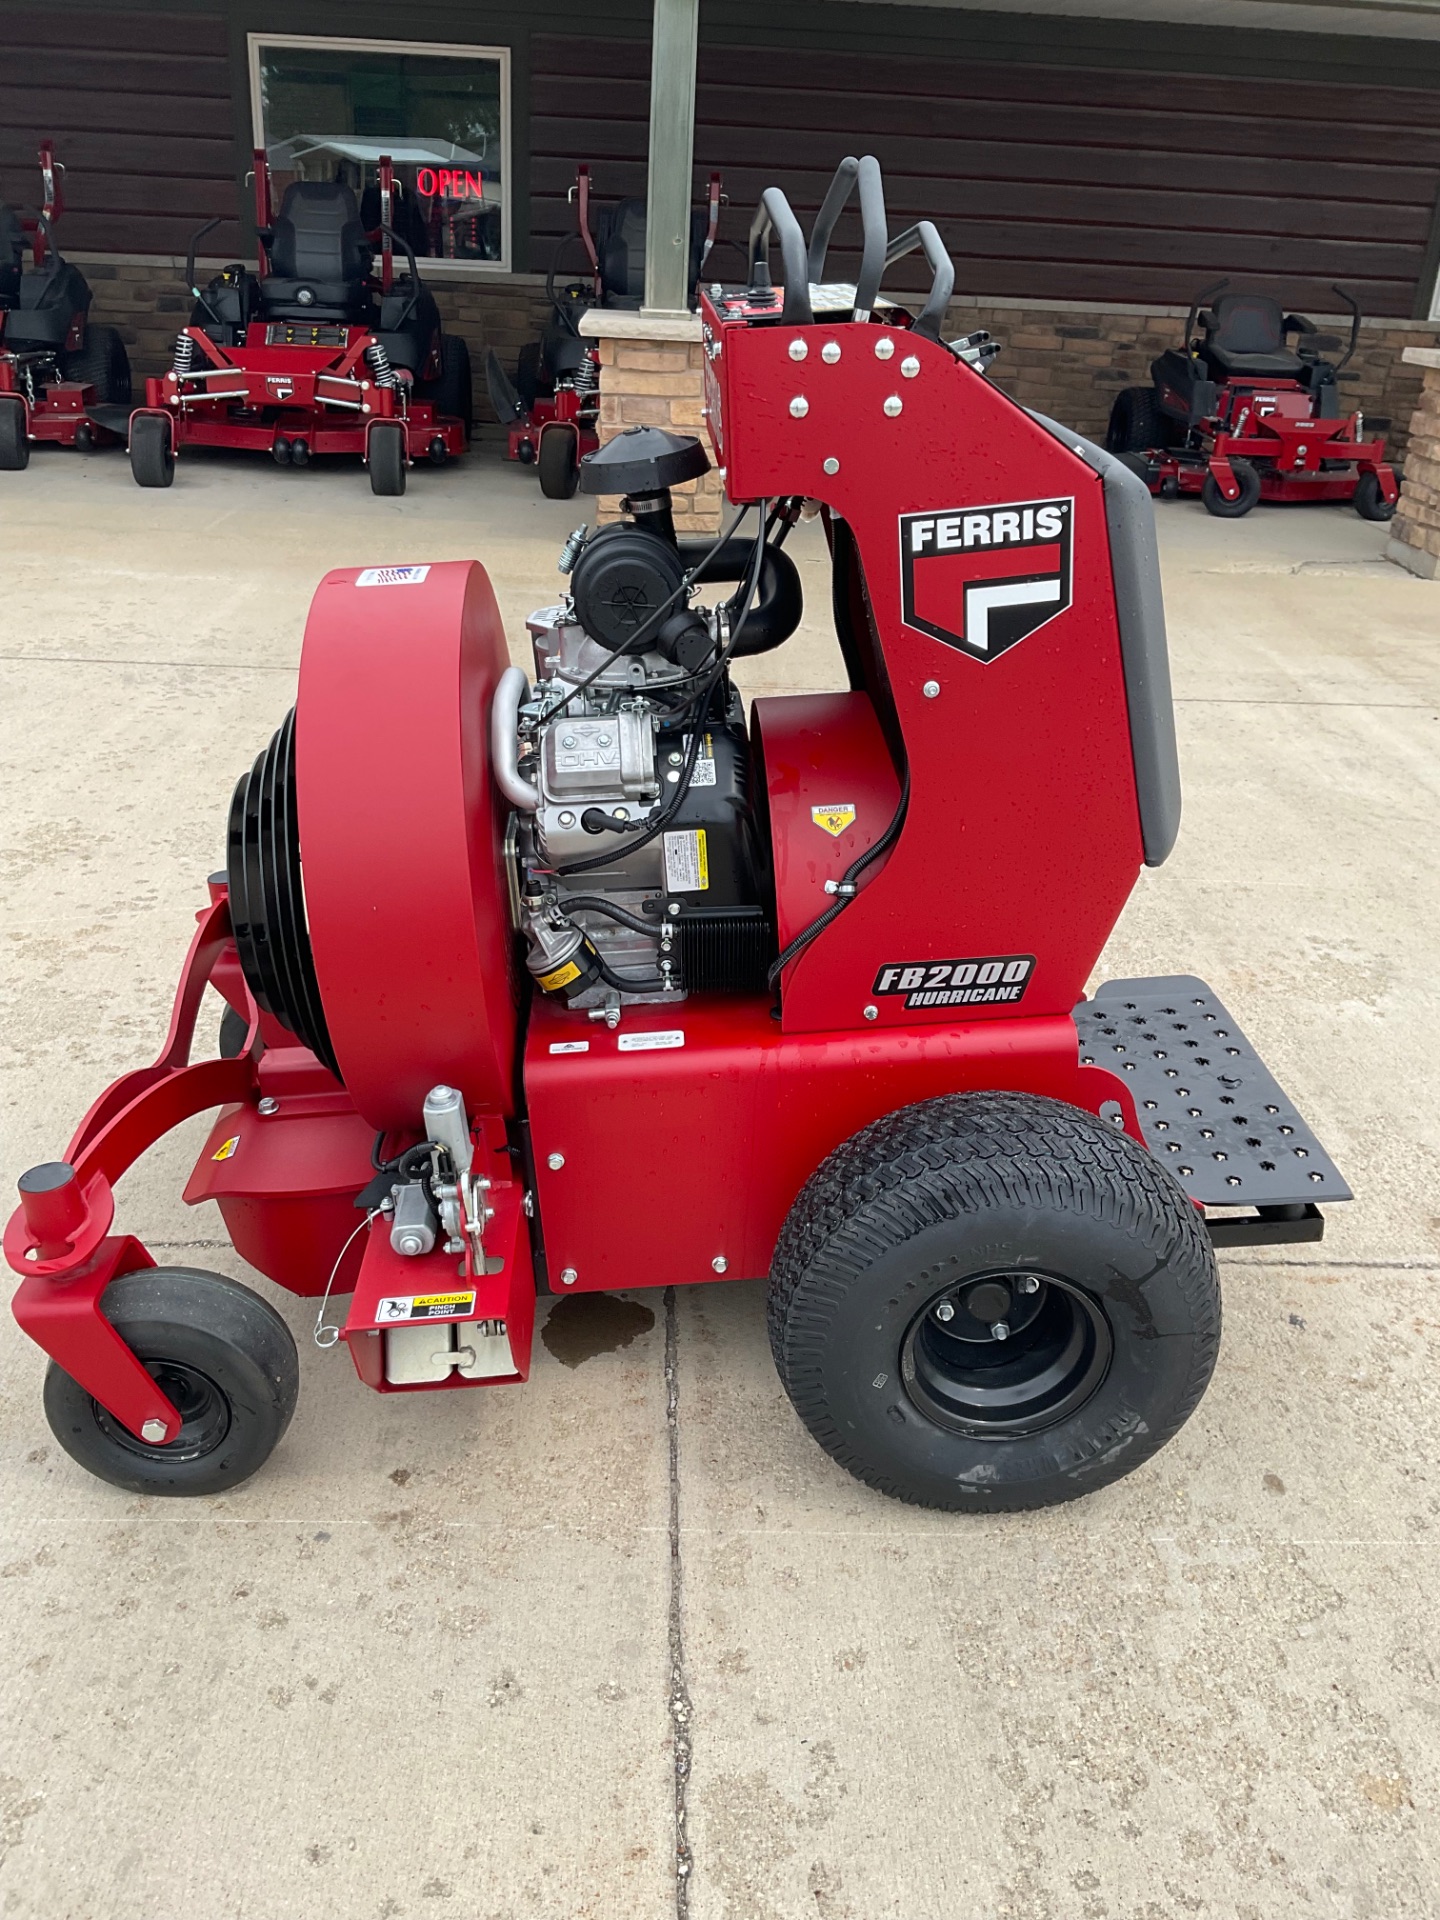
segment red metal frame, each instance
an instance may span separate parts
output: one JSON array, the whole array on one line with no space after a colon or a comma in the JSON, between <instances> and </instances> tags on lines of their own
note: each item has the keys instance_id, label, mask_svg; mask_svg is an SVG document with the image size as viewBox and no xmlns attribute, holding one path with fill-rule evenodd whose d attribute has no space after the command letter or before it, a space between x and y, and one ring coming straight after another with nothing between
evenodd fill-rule
<instances>
[{"instance_id":1,"label":"red metal frame","mask_svg":"<svg viewBox=\"0 0 1440 1920\"><path fill-rule=\"evenodd\" d=\"M446 458L458 458L466 451L465 422L436 412L430 402L411 398L404 370L395 370L394 385L377 382L365 359L376 335L367 327L316 321L315 332L341 335L339 344L321 346L295 341L272 345L259 341L233 347L220 346L199 326L187 325L180 338L190 342L190 369L147 378L144 404L132 410L131 423L145 415L168 420L172 453L205 445L272 454L278 441L303 444L309 456L351 455L368 461L371 432L379 422L400 421L405 428L407 461L414 462L442 447ZM270 268L265 236L274 222L271 177L264 149L253 150L258 275L264 279ZM381 292L391 290L394 263L388 234L381 233ZM395 182L389 156L380 161L382 225ZM301 335L306 322L276 322ZM271 323L257 320L251 330L266 330Z\"/></svg>"},{"instance_id":2,"label":"red metal frame","mask_svg":"<svg viewBox=\"0 0 1440 1920\"><path fill-rule=\"evenodd\" d=\"M0 312L0 398L16 400L23 410L27 439L72 448L116 443L122 437L90 417L99 397L93 385L61 379L47 382L43 378L44 365L54 358L47 350L5 348L4 315ZM47 138L41 141L37 155L42 181L41 220L22 215L22 226L30 238L33 269L40 272L54 247L54 228L64 214L63 164L55 158L53 142ZM85 313L75 316L61 351L74 352L83 347L87 321Z\"/></svg>"}]
</instances>

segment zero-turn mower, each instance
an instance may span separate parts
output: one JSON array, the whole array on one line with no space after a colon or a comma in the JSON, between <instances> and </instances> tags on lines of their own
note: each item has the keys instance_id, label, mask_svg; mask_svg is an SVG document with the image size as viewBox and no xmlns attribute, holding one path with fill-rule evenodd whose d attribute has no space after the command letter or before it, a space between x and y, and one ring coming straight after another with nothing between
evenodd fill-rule
<instances>
[{"instance_id":1,"label":"zero-turn mower","mask_svg":"<svg viewBox=\"0 0 1440 1920\"><path fill-rule=\"evenodd\" d=\"M116 329L89 325L92 292L80 270L60 255L54 233L63 213L63 168L47 139L38 149L43 201L37 214L0 206L0 471L26 468L32 443L52 443L85 451L123 437L106 424L103 409L130 401L131 374L125 347Z\"/></svg>"},{"instance_id":2,"label":"zero-turn mower","mask_svg":"<svg viewBox=\"0 0 1440 1920\"><path fill-rule=\"evenodd\" d=\"M1338 376L1355 352L1361 323L1359 305L1339 287L1332 289L1351 311L1350 339L1338 363L1322 357L1342 344L1264 295L1222 293L1224 280L1197 295L1190 310L1181 347L1164 353L1151 364L1152 387L1125 388L1113 403L1106 444L1142 477L1154 495L1199 494L1207 511L1220 518L1240 518L1260 502L1351 502L1362 519L1384 522L1394 516L1398 484L1384 457L1384 438L1367 439L1363 414L1341 411Z\"/></svg>"},{"instance_id":3,"label":"zero-turn mower","mask_svg":"<svg viewBox=\"0 0 1440 1920\"><path fill-rule=\"evenodd\" d=\"M379 161L378 226L367 231L353 190L343 183L297 181L288 186L275 216L265 151L254 153L258 272L230 264L201 288L195 274L196 248L217 221L201 226L191 241L185 281L196 303L190 322L178 335L171 370L146 382L145 402L129 418L132 475L142 487L170 486L177 452L190 447L238 448L270 454L281 465L305 466L314 456L353 455L365 460L375 494L402 495L409 464L424 458L439 466L465 452L471 428L471 378L466 344L443 332L434 298L422 283L413 248L391 222L399 189L388 157ZM396 250L405 256L406 274L395 275ZM378 279L371 271L376 250L382 258Z\"/></svg>"},{"instance_id":4,"label":"zero-turn mower","mask_svg":"<svg viewBox=\"0 0 1440 1920\"><path fill-rule=\"evenodd\" d=\"M498 418L507 430L507 458L536 466L542 492L549 498L569 498L576 492L581 461L598 447L600 366L597 341L580 334L580 317L593 306L639 310L644 296L646 202L629 198L592 218L589 167L581 164L570 197L577 214L577 230L555 249L545 287L551 314L538 339L521 348L513 383L492 348L486 358L487 389ZM723 196L721 175L710 175L705 205L692 211L690 286L692 295L715 244ZM557 284L557 272L566 245L577 238L583 246L590 270L588 279Z\"/></svg>"},{"instance_id":5,"label":"zero-turn mower","mask_svg":"<svg viewBox=\"0 0 1440 1920\"><path fill-rule=\"evenodd\" d=\"M534 672L511 665L491 581L474 561L345 568L320 583L305 630L297 703L234 791L225 870L211 877L160 1058L103 1091L60 1160L28 1171L5 1237L19 1323L51 1357L44 1402L58 1441L94 1474L135 1492L213 1493L253 1473L285 1431L298 1391L296 1346L272 1305L231 1278L155 1263L139 1239L113 1227L115 1182L143 1151L188 1115L219 1108L184 1197L216 1201L238 1254L279 1285L317 1302L316 1344L345 1343L361 1380L380 1393L458 1392L527 1378L537 1295L768 1279L770 1341L785 1390L819 1444L869 1486L914 1502L977 1512L1042 1506L1099 1488L1148 1460L1190 1416L1212 1374L1221 1326L1214 1245L1319 1238L1321 1202L1349 1197L1339 1173L1211 988L1185 974L1084 985L1142 867L1164 861L1178 832L1180 794L1152 508L1140 480L1114 457L1012 401L941 335L954 270L930 222L889 239L877 163L845 161L807 243L782 193L769 189L754 220L750 280L701 300L709 429L734 516L715 542L676 540L669 491L710 464L697 439L642 427L617 435L585 464L582 486L626 499L629 517L569 544L568 594L529 617ZM845 691L740 701L731 664L785 643L803 612L785 536L808 501L824 516ZM858 177L865 230L858 285L824 283L826 240ZM918 317L878 302L885 262L920 246L934 279ZM229 1003L221 1058L188 1060L206 983ZM785 262L781 288L766 265L772 234Z\"/></svg>"}]
</instances>

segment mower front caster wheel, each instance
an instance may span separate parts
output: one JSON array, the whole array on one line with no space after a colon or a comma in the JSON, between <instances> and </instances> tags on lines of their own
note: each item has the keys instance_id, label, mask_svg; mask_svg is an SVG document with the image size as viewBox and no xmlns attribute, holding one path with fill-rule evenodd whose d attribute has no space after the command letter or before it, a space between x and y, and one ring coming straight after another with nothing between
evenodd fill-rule
<instances>
[{"instance_id":1,"label":"mower front caster wheel","mask_svg":"<svg viewBox=\"0 0 1440 1920\"><path fill-rule=\"evenodd\" d=\"M1228 463L1240 490L1234 499L1227 499L1218 482L1208 471L1202 484L1201 495L1203 506L1212 516L1224 518L1238 518L1247 515L1259 501L1261 494L1261 481L1259 473L1249 462L1236 457Z\"/></svg>"},{"instance_id":2,"label":"mower front caster wheel","mask_svg":"<svg viewBox=\"0 0 1440 1920\"><path fill-rule=\"evenodd\" d=\"M401 496L406 490L406 435L404 425L387 423L375 424L369 433L368 458L372 493L378 496Z\"/></svg>"},{"instance_id":3,"label":"mower front caster wheel","mask_svg":"<svg viewBox=\"0 0 1440 1920\"><path fill-rule=\"evenodd\" d=\"M25 404L19 397L0 398L0 470L18 471L27 468L29 459L29 445Z\"/></svg>"},{"instance_id":4,"label":"mower front caster wheel","mask_svg":"<svg viewBox=\"0 0 1440 1920\"><path fill-rule=\"evenodd\" d=\"M1387 522L1393 518L1396 510L1396 503L1387 501L1384 497L1378 475L1372 472L1362 472L1358 479L1352 503L1357 514L1363 519L1374 522Z\"/></svg>"},{"instance_id":5,"label":"mower front caster wheel","mask_svg":"<svg viewBox=\"0 0 1440 1920\"><path fill-rule=\"evenodd\" d=\"M553 427L541 436L538 460L538 476L542 494L549 499L568 499L574 496L578 485L579 467L578 435L572 430Z\"/></svg>"},{"instance_id":6,"label":"mower front caster wheel","mask_svg":"<svg viewBox=\"0 0 1440 1920\"><path fill-rule=\"evenodd\" d=\"M771 1272L769 1336L782 1384L813 1437L850 1473L881 1492L925 1506L978 1512L1035 1509L1074 1498L1117 1480L1151 1457L1189 1419L1212 1374L1221 1332L1215 1256L1195 1208L1169 1173L1129 1136L1086 1112L1036 1095L988 1093L939 1097L880 1119L837 1149L807 1182L783 1228Z\"/></svg>"},{"instance_id":7,"label":"mower front caster wheel","mask_svg":"<svg viewBox=\"0 0 1440 1920\"><path fill-rule=\"evenodd\" d=\"M133 478L141 487L158 488L168 487L173 483L175 462L170 422L166 419L151 415L142 415L132 421L130 436L130 459Z\"/></svg>"},{"instance_id":8,"label":"mower front caster wheel","mask_svg":"<svg viewBox=\"0 0 1440 1920\"><path fill-rule=\"evenodd\" d=\"M182 1415L181 1431L169 1444L152 1445L134 1434L52 1361L43 1387L45 1412L55 1438L71 1457L96 1477L132 1493L181 1496L223 1493L256 1473L286 1431L297 1401L299 1372L294 1339L280 1315L255 1292L221 1275L185 1268L151 1268L113 1280L102 1297L102 1311Z\"/></svg>"}]
</instances>

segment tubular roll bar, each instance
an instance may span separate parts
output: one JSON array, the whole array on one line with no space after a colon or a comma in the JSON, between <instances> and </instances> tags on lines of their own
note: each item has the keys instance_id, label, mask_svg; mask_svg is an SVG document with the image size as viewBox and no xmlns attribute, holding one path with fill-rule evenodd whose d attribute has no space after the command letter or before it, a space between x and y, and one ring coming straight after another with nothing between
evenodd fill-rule
<instances>
[{"instance_id":1,"label":"tubular roll bar","mask_svg":"<svg viewBox=\"0 0 1440 1920\"><path fill-rule=\"evenodd\" d=\"M770 290L768 251L772 230L780 240L785 281L784 321L802 326L814 323L808 288L822 280L830 240L840 215L858 183L862 229L862 261L855 292L853 319L868 320L874 308L887 264L920 247L932 271L932 285L924 307L912 330L936 340L955 282L954 266L933 222L921 221L890 242L880 166L874 155L858 158L847 156L840 161L818 213L807 252L799 224L782 190L771 187L764 194L751 223L749 249L752 294Z\"/></svg>"},{"instance_id":2,"label":"tubular roll bar","mask_svg":"<svg viewBox=\"0 0 1440 1920\"><path fill-rule=\"evenodd\" d=\"M1193 362L1196 358L1193 342L1193 338L1200 311L1207 301L1213 296L1230 285L1229 277L1225 277L1195 295L1192 301L1188 315L1182 345L1186 353Z\"/></svg>"},{"instance_id":3,"label":"tubular roll bar","mask_svg":"<svg viewBox=\"0 0 1440 1920\"><path fill-rule=\"evenodd\" d=\"M1332 292L1349 307L1352 316L1350 337L1347 349L1335 369L1337 375L1351 359L1358 343L1362 317L1361 310L1357 301L1336 284L1332 283Z\"/></svg>"}]
</instances>

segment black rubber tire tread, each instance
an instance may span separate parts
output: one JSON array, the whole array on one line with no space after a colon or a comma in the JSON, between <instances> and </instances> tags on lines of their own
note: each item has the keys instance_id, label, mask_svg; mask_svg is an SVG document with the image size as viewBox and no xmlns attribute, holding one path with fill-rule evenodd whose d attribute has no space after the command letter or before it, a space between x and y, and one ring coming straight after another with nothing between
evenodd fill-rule
<instances>
[{"instance_id":1,"label":"black rubber tire tread","mask_svg":"<svg viewBox=\"0 0 1440 1920\"><path fill-rule=\"evenodd\" d=\"M538 474L541 491L546 498L559 500L572 498L577 490L579 472L578 435L573 429L551 427L541 434L538 461Z\"/></svg>"},{"instance_id":2,"label":"black rubber tire tread","mask_svg":"<svg viewBox=\"0 0 1440 1920\"><path fill-rule=\"evenodd\" d=\"M182 1362L205 1374L223 1393L230 1411L230 1428L216 1450L191 1461L167 1458L166 1448L133 1449L119 1445L99 1422L92 1397L53 1361L46 1372L44 1408L55 1439L76 1462L100 1479L132 1493L182 1497L220 1494L242 1483L261 1467L288 1428L298 1398L299 1364L293 1335L279 1313L256 1292L229 1278L203 1270L173 1267L142 1269L113 1281L102 1296L102 1310L140 1358Z\"/></svg>"},{"instance_id":3,"label":"black rubber tire tread","mask_svg":"<svg viewBox=\"0 0 1440 1920\"><path fill-rule=\"evenodd\" d=\"M441 370L435 381L426 384L423 395L439 414L460 419L463 424L466 444L470 443L473 425L473 391L471 367L468 348L464 340L455 336L443 335L440 344Z\"/></svg>"},{"instance_id":4,"label":"black rubber tire tread","mask_svg":"<svg viewBox=\"0 0 1440 1920\"><path fill-rule=\"evenodd\" d=\"M1106 437L1106 449L1115 454L1143 452L1168 445L1168 427L1151 387L1131 387L1118 392L1112 406Z\"/></svg>"},{"instance_id":5,"label":"black rubber tire tread","mask_svg":"<svg viewBox=\"0 0 1440 1920\"><path fill-rule=\"evenodd\" d=\"M1081 1496L1132 1472L1174 1436L1193 1412L1211 1378L1219 1348L1222 1315L1214 1252L1199 1213L1168 1171L1117 1127L1061 1102L1023 1093L973 1093L924 1101L876 1121L836 1149L807 1182L786 1220L775 1253L767 1302L770 1343L781 1382L805 1425L837 1462L876 1491L919 1505L969 1511L1025 1511ZM1107 1276L1109 1318L1127 1288L1134 1297L1160 1280L1175 1325L1167 1329L1170 1341L1189 1339L1189 1352L1167 1355L1178 1369L1169 1402L1139 1429L1100 1435L1084 1456L1057 1463L1048 1475L956 1479L951 1468L919 1475L882 1461L855 1441L856 1425L838 1420L824 1378L825 1345L850 1297L868 1322L874 1311L862 1283L879 1261L938 1226L974 1230L989 1210L1049 1219L1068 1231L1106 1232L1150 1269L1134 1281L1117 1266ZM999 1464L1019 1443L942 1435L976 1458ZM927 1444L943 1432L905 1403ZM868 1380L871 1355L846 1355L847 1369ZM1075 1419L1094 1414L1105 1395L1104 1385ZM1154 1347L1154 1313L1148 1293L1144 1302ZM1042 1434L1022 1443L1032 1448L1046 1441Z\"/></svg>"},{"instance_id":6,"label":"black rubber tire tread","mask_svg":"<svg viewBox=\"0 0 1440 1920\"><path fill-rule=\"evenodd\" d=\"M18 397L0 396L0 471L22 471L29 465L30 449L26 426L26 412L24 402Z\"/></svg>"},{"instance_id":7,"label":"black rubber tire tread","mask_svg":"<svg viewBox=\"0 0 1440 1920\"><path fill-rule=\"evenodd\" d=\"M171 441L171 428L167 421L152 415L143 415L132 420L130 435L130 459L133 477L139 486L153 488L169 487L173 481L175 464Z\"/></svg>"},{"instance_id":8,"label":"black rubber tire tread","mask_svg":"<svg viewBox=\"0 0 1440 1920\"><path fill-rule=\"evenodd\" d=\"M218 1035L218 1054L223 1059L238 1058L243 1051L248 1027L246 1020L236 1009L227 1005L221 1017Z\"/></svg>"},{"instance_id":9,"label":"black rubber tire tread","mask_svg":"<svg viewBox=\"0 0 1440 1920\"><path fill-rule=\"evenodd\" d=\"M1397 505L1385 501L1380 486L1378 476L1369 472L1362 472L1358 479L1352 503L1357 514L1366 521L1382 523L1387 522L1394 517Z\"/></svg>"},{"instance_id":10,"label":"black rubber tire tread","mask_svg":"<svg viewBox=\"0 0 1440 1920\"><path fill-rule=\"evenodd\" d=\"M1230 462L1231 470L1240 485L1240 495L1233 501L1226 500L1213 476L1207 472L1202 484L1201 497L1205 510L1216 518L1237 519L1248 514L1259 501L1262 487L1260 474L1249 461L1234 457Z\"/></svg>"},{"instance_id":11,"label":"black rubber tire tread","mask_svg":"<svg viewBox=\"0 0 1440 1920\"><path fill-rule=\"evenodd\" d=\"M406 489L406 436L403 424L384 422L376 425L371 429L368 448L370 481L373 495L393 497L403 495Z\"/></svg>"},{"instance_id":12,"label":"black rubber tire tread","mask_svg":"<svg viewBox=\"0 0 1440 1920\"><path fill-rule=\"evenodd\" d=\"M129 405L132 397L131 370L125 345L118 331L112 327L88 327L84 342L80 349L64 356L65 379L95 386L98 404Z\"/></svg>"}]
</instances>

